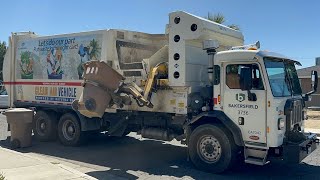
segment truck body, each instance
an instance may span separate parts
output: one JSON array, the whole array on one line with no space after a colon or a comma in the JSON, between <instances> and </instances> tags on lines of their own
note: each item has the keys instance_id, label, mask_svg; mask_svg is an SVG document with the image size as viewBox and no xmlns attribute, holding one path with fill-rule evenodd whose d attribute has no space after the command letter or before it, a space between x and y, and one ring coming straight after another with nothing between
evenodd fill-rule
<instances>
[{"instance_id":1,"label":"truck body","mask_svg":"<svg viewBox=\"0 0 320 180\"><path fill-rule=\"evenodd\" d=\"M38 36L33 33L13 33L9 40L9 46L4 63L4 81L9 97L11 107L22 107L35 108L36 112L33 128L35 136L41 140L50 140L58 136L63 145L79 145L88 133L106 131L112 136L123 136L130 132L136 132L146 138L170 141L175 138L188 146L188 155L193 163L200 169L212 172L222 172L232 166L240 153L244 157L246 163L261 165L267 164L271 158L279 158L291 162L298 163L316 148L317 139L315 134L305 135L303 128L304 114L304 103L312 92L302 95L295 67L298 62L279 54L259 50L259 45L244 46L241 32L182 11L170 13L165 34L151 34L122 30L106 30L49 36ZM313 88L317 88L317 79L314 80Z\"/></svg>"}]
</instances>

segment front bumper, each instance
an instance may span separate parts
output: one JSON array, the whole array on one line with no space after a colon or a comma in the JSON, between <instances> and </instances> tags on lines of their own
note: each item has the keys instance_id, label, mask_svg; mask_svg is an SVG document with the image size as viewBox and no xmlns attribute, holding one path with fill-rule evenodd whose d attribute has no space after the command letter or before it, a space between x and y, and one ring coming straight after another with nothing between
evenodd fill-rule
<instances>
[{"instance_id":1,"label":"front bumper","mask_svg":"<svg viewBox=\"0 0 320 180\"><path fill-rule=\"evenodd\" d=\"M292 142L286 142L283 146L283 159L288 163L299 163L306 157L310 154L317 148L317 144L319 144L319 139L317 139L317 135L315 134L303 134L306 136L306 140L303 141L298 143Z\"/></svg>"}]
</instances>

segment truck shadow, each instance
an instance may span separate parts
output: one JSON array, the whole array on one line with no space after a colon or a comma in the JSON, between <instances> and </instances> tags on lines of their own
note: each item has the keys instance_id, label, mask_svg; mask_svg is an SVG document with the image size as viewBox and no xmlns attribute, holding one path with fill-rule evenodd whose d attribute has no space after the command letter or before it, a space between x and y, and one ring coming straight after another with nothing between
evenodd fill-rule
<instances>
[{"instance_id":1,"label":"truck shadow","mask_svg":"<svg viewBox=\"0 0 320 180\"><path fill-rule=\"evenodd\" d=\"M43 142L33 141L33 146L28 148L21 149L17 149L17 151L25 153L31 152L56 157L73 164L81 163L85 163L87 167L94 166L99 166L96 171L86 173L98 179L109 179L113 177L120 177L126 179L137 179L143 177L147 178L153 175L162 176L168 178L182 178L205 179L284 179L302 179L307 178L318 179L320 176L320 167L307 164L289 165L279 162L270 164L262 167L240 163L236 165L233 169L223 174L212 174L203 172L195 169L191 163L187 161L186 151L186 147L168 144L161 141L147 140L141 140L137 138L129 136L121 138L109 137L102 134L94 138L91 138L88 144L78 147L67 147L63 146L57 142ZM9 141L0 141L0 146L9 148ZM319 149L314 152L317 155L313 157L318 157L320 153Z\"/></svg>"}]
</instances>

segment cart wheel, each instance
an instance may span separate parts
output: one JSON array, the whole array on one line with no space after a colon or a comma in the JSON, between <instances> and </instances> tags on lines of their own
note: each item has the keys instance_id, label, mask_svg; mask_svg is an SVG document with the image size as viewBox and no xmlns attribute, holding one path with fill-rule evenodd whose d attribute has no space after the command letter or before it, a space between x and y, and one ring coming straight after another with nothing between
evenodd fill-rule
<instances>
[{"instance_id":1,"label":"cart wheel","mask_svg":"<svg viewBox=\"0 0 320 180\"><path fill-rule=\"evenodd\" d=\"M11 149L16 149L20 147L20 141L17 139L13 139L11 142L10 147L11 145Z\"/></svg>"}]
</instances>

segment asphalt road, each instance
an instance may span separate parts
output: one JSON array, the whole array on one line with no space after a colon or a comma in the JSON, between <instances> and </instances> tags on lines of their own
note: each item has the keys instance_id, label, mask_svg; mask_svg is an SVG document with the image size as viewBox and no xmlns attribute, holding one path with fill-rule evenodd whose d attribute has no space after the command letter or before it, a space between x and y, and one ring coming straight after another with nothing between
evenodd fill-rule
<instances>
[{"instance_id":1,"label":"asphalt road","mask_svg":"<svg viewBox=\"0 0 320 180\"><path fill-rule=\"evenodd\" d=\"M196 170L186 157L186 147L175 141L168 143L145 139L132 133L129 136L121 138L108 137L102 134L94 137L85 145L78 147L64 147L58 142L40 142L34 141L33 146L29 148L19 149L18 151L32 155L41 157L55 163L61 163L74 168L91 176L101 179L212 179L260 179L320 179L320 148L315 151L300 164L296 165L288 165L281 162L274 162L262 167L258 166L243 164L237 164L235 168L223 174L216 175ZM8 147L9 141L0 141L0 146L4 147ZM0 115L0 120L5 120L4 116Z\"/></svg>"}]
</instances>

